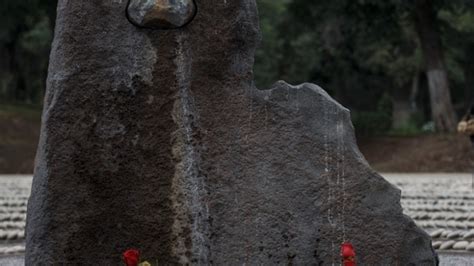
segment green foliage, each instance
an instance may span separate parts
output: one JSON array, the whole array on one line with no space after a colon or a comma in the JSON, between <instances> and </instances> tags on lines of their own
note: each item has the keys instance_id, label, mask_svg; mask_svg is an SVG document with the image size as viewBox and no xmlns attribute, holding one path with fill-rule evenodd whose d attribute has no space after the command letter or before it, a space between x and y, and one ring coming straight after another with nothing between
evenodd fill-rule
<instances>
[{"instance_id":1,"label":"green foliage","mask_svg":"<svg viewBox=\"0 0 474 266\"><path fill-rule=\"evenodd\" d=\"M43 16L27 31L21 34L19 41L21 48L26 52L33 54L41 54L48 51L52 37L52 34L50 22L48 18Z\"/></svg>"},{"instance_id":2,"label":"green foliage","mask_svg":"<svg viewBox=\"0 0 474 266\"><path fill-rule=\"evenodd\" d=\"M425 69L413 15L416 1L408 0L363 0L347 1L343 0L323 1L299 0L286 1L280 0L271 1L258 0L262 21L263 43L262 48L258 50L255 71L258 85L266 87L275 80L282 79L294 84L308 81L316 83L324 88L335 98L353 111L356 128L364 134L380 134L389 130L391 119L387 110L380 107L381 97L389 95L405 95L406 101L416 101L419 110L428 110L428 112L417 111L416 122L406 121L406 128L400 131L417 132L429 117L429 102L426 78L419 74ZM473 38L474 18L474 1L462 0L433 0L441 23L441 30L452 94L456 106L461 106L466 99L466 92L474 86L474 78L470 80L465 77L474 76L474 62L474 44ZM417 94L411 95L413 82L421 77Z\"/></svg>"},{"instance_id":3,"label":"green foliage","mask_svg":"<svg viewBox=\"0 0 474 266\"><path fill-rule=\"evenodd\" d=\"M38 119L41 115L41 108L39 105L19 104L3 104L1 105L0 106L0 118L10 117L14 118L17 117L21 117L34 119Z\"/></svg>"},{"instance_id":4,"label":"green foliage","mask_svg":"<svg viewBox=\"0 0 474 266\"><path fill-rule=\"evenodd\" d=\"M357 111L353 113L352 118L357 135L362 136L369 136L378 135L382 134L386 132L391 128L392 122L392 105L391 98L385 93L379 100L375 111Z\"/></svg>"},{"instance_id":5,"label":"green foliage","mask_svg":"<svg viewBox=\"0 0 474 266\"><path fill-rule=\"evenodd\" d=\"M44 89L48 58L49 51L52 38L52 22L54 19L54 12L50 11L56 7L56 1L36 0L2 0L0 7L1 12L0 21L1 26L0 37L0 51L3 61L0 65L0 102L14 102L37 103L41 102Z\"/></svg>"},{"instance_id":6,"label":"green foliage","mask_svg":"<svg viewBox=\"0 0 474 266\"><path fill-rule=\"evenodd\" d=\"M256 53L256 59L255 74L254 72L257 87L264 88L268 87L279 78L279 65L283 59L282 54L282 49L283 41L276 25L280 25L283 21L282 20L286 11L285 6L288 0L259 0L258 2L260 17L260 26L262 34L261 44Z\"/></svg>"},{"instance_id":7,"label":"green foliage","mask_svg":"<svg viewBox=\"0 0 474 266\"><path fill-rule=\"evenodd\" d=\"M257 87L266 89L275 81L283 79L291 83L314 82L326 89L333 97L352 110L357 131L366 134L380 134L389 130L391 121L391 109L387 107L391 96L406 93L407 101L413 81L423 69L422 54L413 21L413 12L416 1L410 0L339 0L325 1L303 0L257 0L261 21L262 43L257 51L254 71ZM48 57L54 24L56 1L44 0L1 0L0 8L0 102L19 102L41 104L45 83ZM432 0L437 11L455 106L460 106L458 111L462 113L463 103L474 86L474 0ZM407 121L404 132L411 132L425 124L430 112L418 111L416 121ZM420 110L430 110L425 97L417 96L416 102ZM419 94L427 95L426 81L420 83Z\"/></svg>"},{"instance_id":8,"label":"green foliage","mask_svg":"<svg viewBox=\"0 0 474 266\"><path fill-rule=\"evenodd\" d=\"M464 107L470 102L474 100L474 24L474 11L472 7L474 2L469 5L458 5L453 8L440 10L439 17L442 21L443 41L446 47L447 63L450 77L453 87L452 94L455 102L465 102ZM458 113L462 114L465 110L461 108Z\"/></svg>"},{"instance_id":9,"label":"green foliage","mask_svg":"<svg viewBox=\"0 0 474 266\"><path fill-rule=\"evenodd\" d=\"M394 136L413 136L422 134L427 132L423 131L424 119L423 114L419 113L415 113L403 124L402 125L392 129L388 132L389 135Z\"/></svg>"}]
</instances>

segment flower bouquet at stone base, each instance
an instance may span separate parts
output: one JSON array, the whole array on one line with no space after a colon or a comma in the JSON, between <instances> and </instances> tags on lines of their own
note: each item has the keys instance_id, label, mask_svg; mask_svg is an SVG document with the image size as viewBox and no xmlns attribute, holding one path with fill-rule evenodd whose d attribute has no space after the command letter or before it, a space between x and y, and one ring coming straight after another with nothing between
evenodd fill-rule
<instances>
[{"instance_id":1,"label":"flower bouquet at stone base","mask_svg":"<svg viewBox=\"0 0 474 266\"><path fill-rule=\"evenodd\" d=\"M123 254L123 259L126 266L152 266L152 264L147 261L140 262L140 253L138 250L134 249L127 249ZM158 265L158 263L154 264L157 265Z\"/></svg>"}]
</instances>

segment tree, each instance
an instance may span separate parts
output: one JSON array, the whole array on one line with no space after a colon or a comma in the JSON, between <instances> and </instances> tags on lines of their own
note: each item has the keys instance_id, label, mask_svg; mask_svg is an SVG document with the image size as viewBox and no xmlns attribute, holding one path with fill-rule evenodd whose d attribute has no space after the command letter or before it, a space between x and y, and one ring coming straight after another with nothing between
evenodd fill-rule
<instances>
[{"instance_id":1,"label":"tree","mask_svg":"<svg viewBox=\"0 0 474 266\"><path fill-rule=\"evenodd\" d=\"M455 79L456 82L460 83L464 90L460 93L453 95L465 99L464 104L458 106L462 108L461 114L466 111L470 104L474 103L474 10L468 6L463 6L454 9L444 10L439 15L441 20L445 21L444 26L444 37L443 41L446 45L448 58L452 58L456 65L457 71L451 74Z\"/></svg>"},{"instance_id":2,"label":"tree","mask_svg":"<svg viewBox=\"0 0 474 266\"><path fill-rule=\"evenodd\" d=\"M387 105L395 92L402 91L407 85L411 85L417 62L413 50L414 45L405 32L405 27L397 12L397 6L380 1L346 1L342 0L328 1L293 0L288 6L288 22L284 24L287 35L285 41L290 49L284 50L285 54L286 72L282 76L293 82L311 81L323 86L334 97L353 111L353 118L358 132L363 134L382 133L391 127L392 108L378 108Z\"/></svg>"},{"instance_id":3,"label":"tree","mask_svg":"<svg viewBox=\"0 0 474 266\"><path fill-rule=\"evenodd\" d=\"M432 118L438 131L443 132L453 132L456 128L456 115L452 104L448 77L438 24L437 16L433 4L433 0L416 0L415 4L414 15L416 28L423 53L426 73L430 94Z\"/></svg>"},{"instance_id":4,"label":"tree","mask_svg":"<svg viewBox=\"0 0 474 266\"><path fill-rule=\"evenodd\" d=\"M271 25L273 34L279 41L278 50L281 54L271 57L280 61L271 65L272 73L293 83L311 81L323 86L336 98L355 112L377 112L377 105L382 95L388 94L392 97L395 126L399 126L414 120L419 127L430 115L440 132L452 131L456 122L456 116L452 100L456 100L457 111L461 113L461 104L466 99L461 96L460 91L464 90L467 97L472 87L465 87L471 81L472 63L467 54L469 50L466 40L467 32L455 29L460 38L452 40L447 37L447 30L454 23L440 18L440 13L461 11L465 13L473 10L474 2L465 0L359 0L349 1L339 0L327 1L293 0L287 3L280 23ZM459 45L454 42L464 43Z\"/></svg>"},{"instance_id":5,"label":"tree","mask_svg":"<svg viewBox=\"0 0 474 266\"><path fill-rule=\"evenodd\" d=\"M281 34L280 28L286 14L286 7L288 0L257 0L260 19L260 28L262 36L261 42L259 48L256 52L255 65L255 70L254 72L257 88L267 88L279 79L279 65L283 59L282 46L284 38Z\"/></svg>"},{"instance_id":6,"label":"tree","mask_svg":"<svg viewBox=\"0 0 474 266\"><path fill-rule=\"evenodd\" d=\"M0 4L0 23L2 27L0 34L0 55L3 59L0 63L0 101L8 101L23 102L37 104L41 102L44 89L49 50L52 37L52 26L55 14L54 13L57 1L35 0L22 1L10 0L3 0Z\"/></svg>"}]
</instances>

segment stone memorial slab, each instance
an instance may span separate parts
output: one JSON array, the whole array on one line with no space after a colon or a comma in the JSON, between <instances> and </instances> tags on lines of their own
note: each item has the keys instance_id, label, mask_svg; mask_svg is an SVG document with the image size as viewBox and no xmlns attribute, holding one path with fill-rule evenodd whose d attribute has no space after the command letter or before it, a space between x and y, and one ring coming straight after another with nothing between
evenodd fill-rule
<instances>
[{"instance_id":1,"label":"stone memorial slab","mask_svg":"<svg viewBox=\"0 0 474 266\"><path fill-rule=\"evenodd\" d=\"M124 250L131 248L139 249L143 258L151 262L158 260L160 264L241 265L273 264L322 265L340 263L339 248L343 241L351 242L356 250L357 262L362 265L435 265L437 257L431 246L431 238L403 214L400 204L400 191L371 169L357 147L349 111L331 98L325 91L313 84L291 85L280 81L267 91L254 88L252 71L255 51L259 40L258 15L255 0L214 1L204 0L195 2L197 13L185 26L175 29L143 28L128 20L133 12L126 1L106 0L60 1L49 70L41 136L37 157L31 197L28 204L26 265L74 264L117 265ZM187 1L162 1L170 3Z\"/></svg>"}]
</instances>

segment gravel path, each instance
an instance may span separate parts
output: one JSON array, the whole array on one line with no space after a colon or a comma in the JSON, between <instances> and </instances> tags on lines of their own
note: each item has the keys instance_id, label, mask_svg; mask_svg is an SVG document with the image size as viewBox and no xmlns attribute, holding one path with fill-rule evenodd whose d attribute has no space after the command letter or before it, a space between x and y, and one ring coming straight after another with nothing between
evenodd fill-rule
<instances>
[{"instance_id":1,"label":"gravel path","mask_svg":"<svg viewBox=\"0 0 474 266\"><path fill-rule=\"evenodd\" d=\"M406 214L414 219L417 224L431 235L433 239L433 245L436 249L446 251L460 251L472 253L474 256L474 200L473 175L467 174L383 174L387 179L402 190L402 206Z\"/></svg>"},{"instance_id":2,"label":"gravel path","mask_svg":"<svg viewBox=\"0 0 474 266\"><path fill-rule=\"evenodd\" d=\"M0 255L7 255L20 254L24 252L24 231L26 219L26 207L31 188L31 175L2 175L0 178Z\"/></svg>"},{"instance_id":3,"label":"gravel path","mask_svg":"<svg viewBox=\"0 0 474 266\"><path fill-rule=\"evenodd\" d=\"M382 174L387 180L402 190L402 205L406 214L413 218L418 225L432 235L435 248L440 252L441 265L454 265L458 266L469 265L474 265L474 249L469 250L474 244L474 199L473 176L469 174L390 174ZM0 175L0 266L24 265L22 255L24 251L24 231L27 201L31 188L31 175Z\"/></svg>"},{"instance_id":4,"label":"gravel path","mask_svg":"<svg viewBox=\"0 0 474 266\"><path fill-rule=\"evenodd\" d=\"M474 264L474 256L471 254L464 253L448 252L441 252L443 251L439 252L440 264L442 266L473 266Z\"/></svg>"},{"instance_id":5,"label":"gravel path","mask_svg":"<svg viewBox=\"0 0 474 266\"><path fill-rule=\"evenodd\" d=\"M22 256L9 256L7 257L0 257L0 265L5 266L25 266L24 259Z\"/></svg>"}]
</instances>

